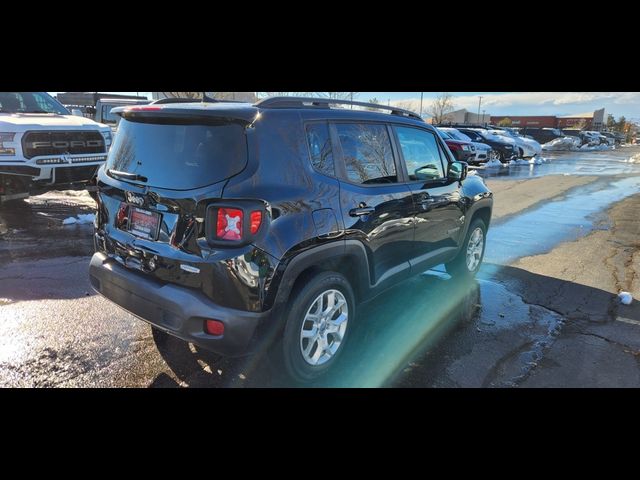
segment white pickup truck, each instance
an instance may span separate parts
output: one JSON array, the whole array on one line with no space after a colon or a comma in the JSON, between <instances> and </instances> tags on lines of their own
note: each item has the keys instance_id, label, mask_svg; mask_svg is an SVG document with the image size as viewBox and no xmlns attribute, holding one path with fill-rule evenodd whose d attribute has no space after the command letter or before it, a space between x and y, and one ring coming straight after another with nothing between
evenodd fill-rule
<instances>
[{"instance_id":1,"label":"white pickup truck","mask_svg":"<svg viewBox=\"0 0 640 480\"><path fill-rule=\"evenodd\" d=\"M29 197L31 190L57 189L64 185L82 185L93 181L97 170L105 161L112 141L112 133L110 127L86 118L72 115L65 107L45 92L0 92L0 202Z\"/></svg>"}]
</instances>

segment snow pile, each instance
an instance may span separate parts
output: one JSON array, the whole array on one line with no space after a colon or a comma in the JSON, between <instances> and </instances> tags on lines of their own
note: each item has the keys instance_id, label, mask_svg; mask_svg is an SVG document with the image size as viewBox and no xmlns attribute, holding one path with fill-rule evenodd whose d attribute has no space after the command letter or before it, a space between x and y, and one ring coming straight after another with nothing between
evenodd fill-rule
<instances>
[{"instance_id":1,"label":"snow pile","mask_svg":"<svg viewBox=\"0 0 640 480\"><path fill-rule=\"evenodd\" d=\"M628 163L640 163L640 154L635 154L637 155L634 155L627 160L625 161Z\"/></svg>"},{"instance_id":2,"label":"snow pile","mask_svg":"<svg viewBox=\"0 0 640 480\"><path fill-rule=\"evenodd\" d=\"M605 144L599 145L595 145L585 144L580 147L581 152L582 151L605 151L610 150L613 148L610 146Z\"/></svg>"},{"instance_id":3,"label":"snow pile","mask_svg":"<svg viewBox=\"0 0 640 480\"><path fill-rule=\"evenodd\" d=\"M632 303L633 299L631 293L622 291L618 295L619 300L620 298L621 303L625 305L629 305Z\"/></svg>"},{"instance_id":4,"label":"snow pile","mask_svg":"<svg viewBox=\"0 0 640 480\"><path fill-rule=\"evenodd\" d=\"M542 150L552 151L573 150L577 148L579 140L571 137L564 137L560 138L557 138L553 140L542 145Z\"/></svg>"},{"instance_id":5,"label":"snow pile","mask_svg":"<svg viewBox=\"0 0 640 480\"><path fill-rule=\"evenodd\" d=\"M510 166L521 165L530 165L530 162L531 161L519 158L518 159L512 160L509 163Z\"/></svg>"},{"instance_id":6,"label":"snow pile","mask_svg":"<svg viewBox=\"0 0 640 480\"><path fill-rule=\"evenodd\" d=\"M494 159L489 161L483 164L487 168L499 168L503 166L502 162L496 159Z\"/></svg>"},{"instance_id":7,"label":"snow pile","mask_svg":"<svg viewBox=\"0 0 640 480\"><path fill-rule=\"evenodd\" d=\"M95 218L95 214L80 214L76 217L69 217L63 220L62 225L84 224L90 224L94 223Z\"/></svg>"}]
</instances>

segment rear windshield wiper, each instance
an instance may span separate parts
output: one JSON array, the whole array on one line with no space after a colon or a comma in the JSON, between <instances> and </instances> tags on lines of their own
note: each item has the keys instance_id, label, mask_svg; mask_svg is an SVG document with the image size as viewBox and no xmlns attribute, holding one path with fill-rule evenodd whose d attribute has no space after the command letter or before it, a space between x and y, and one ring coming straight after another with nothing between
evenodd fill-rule
<instances>
[{"instance_id":1,"label":"rear windshield wiper","mask_svg":"<svg viewBox=\"0 0 640 480\"><path fill-rule=\"evenodd\" d=\"M121 179L137 181L146 182L148 181L148 178L144 176L138 174L126 172L117 171L110 169L106 171L109 175L117 178L120 177Z\"/></svg>"}]
</instances>

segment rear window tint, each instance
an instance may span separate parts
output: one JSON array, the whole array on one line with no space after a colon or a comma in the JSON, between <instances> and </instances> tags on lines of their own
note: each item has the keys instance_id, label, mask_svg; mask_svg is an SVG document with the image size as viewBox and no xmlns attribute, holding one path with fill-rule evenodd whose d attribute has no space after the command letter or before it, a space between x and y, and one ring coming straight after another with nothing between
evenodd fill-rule
<instances>
[{"instance_id":1,"label":"rear window tint","mask_svg":"<svg viewBox=\"0 0 640 480\"><path fill-rule=\"evenodd\" d=\"M222 181L242 171L247 164L247 149L244 128L238 124L206 125L176 124L162 124L135 122L122 119L106 164L107 169L138 174L147 178L146 184L153 187L180 190L194 189Z\"/></svg>"}]
</instances>

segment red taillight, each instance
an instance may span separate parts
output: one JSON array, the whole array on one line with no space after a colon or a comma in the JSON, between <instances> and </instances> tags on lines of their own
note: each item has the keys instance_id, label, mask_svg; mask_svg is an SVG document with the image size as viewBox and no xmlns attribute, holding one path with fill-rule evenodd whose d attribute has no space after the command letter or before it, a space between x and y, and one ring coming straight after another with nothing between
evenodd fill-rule
<instances>
[{"instance_id":1,"label":"red taillight","mask_svg":"<svg viewBox=\"0 0 640 480\"><path fill-rule=\"evenodd\" d=\"M450 142L446 142L450 150L454 151L457 150L462 150L462 149L461 145L456 143Z\"/></svg>"},{"instance_id":2,"label":"red taillight","mask_svg":"<svg viewBox=\"0 0 640 480\"><path fill-rule=\"evenodd\" d=\"M205 320L205 333L212 335L219 336L224 334L224 324L217 320Z\"/></svg>"},{"instance_id":3,"label":"red taillight","mask_svg":"<svg viewBox=\"0 0 640 480\"><path fill-rule=\"evenodd\" d=\"M217 215L216 232L217 238L227 240L242 240L243 218L243 211L239 209L229 208L220 208Z\"/></svg>"},{"instance_id":4,"label":"red taillight","mask_svg":"<svg viewBox=\"0 0 640 480\"><path fill-rule=\"evenodd\" d=\"M256 234L258 231L260 227L262 220L262 212L260 211L253 211L250 215L250 230L251 234Z\"/></svg>"}]
</instances>

